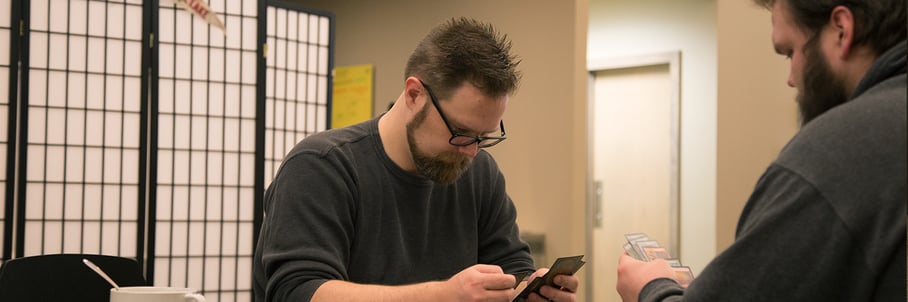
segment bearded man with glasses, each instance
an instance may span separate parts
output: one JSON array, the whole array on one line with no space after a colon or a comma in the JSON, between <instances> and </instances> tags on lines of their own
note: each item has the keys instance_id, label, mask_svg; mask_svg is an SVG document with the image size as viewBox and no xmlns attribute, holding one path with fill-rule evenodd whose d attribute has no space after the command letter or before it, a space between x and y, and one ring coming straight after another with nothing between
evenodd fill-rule
<instances>
[{"instance_id":1,"label":"bearded man with glasses","mask_svg":"<svg viewBox=\"0 0 908 302\"><path fill-rule=\"evenodd\" d=\"M432 30L418 45L406 63L403 92L389 111L374 119L345 128L326 131L306 138L289 152L265 196L265 217L253 260L255 301L511 301L516 294L517 275L532 274L528 280L548 272L547 268L535 269L527 243L520 240L515 207L505 190L505 180L492 156L483 150L507 139L502 118L510 95L516 91L520 77L517 57L510 52L511 42L490 25L470 19L453 19ZM544 286L526 301L574 301L579 281L575 276L559 275L554 278L556 286Z\"/></svg>"}]
</instances>

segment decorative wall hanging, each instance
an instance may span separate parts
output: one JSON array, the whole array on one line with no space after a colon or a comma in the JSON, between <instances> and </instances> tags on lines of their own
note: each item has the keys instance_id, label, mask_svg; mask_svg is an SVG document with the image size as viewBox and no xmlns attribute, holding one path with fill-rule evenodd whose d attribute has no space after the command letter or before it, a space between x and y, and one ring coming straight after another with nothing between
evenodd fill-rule
<instances>
[{"instance_id":1,"label":"decorative wall hanging","mask_svg":"<svg viewBox=\"0 0 908 302\"><path fill-rule=\"evenodd\" d=\"M216 12L212 11L208 5L204 0L175 0L175 4L180 7L193 14L203 19L210 24L221 29L226 36L226 28L219 18Z\"/></svg>"}]
</instances>

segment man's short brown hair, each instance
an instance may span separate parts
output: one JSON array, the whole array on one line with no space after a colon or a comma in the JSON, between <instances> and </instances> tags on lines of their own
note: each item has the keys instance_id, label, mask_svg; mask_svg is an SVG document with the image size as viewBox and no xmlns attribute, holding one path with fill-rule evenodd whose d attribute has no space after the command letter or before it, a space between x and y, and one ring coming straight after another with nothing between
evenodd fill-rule
<instances>
[{"instance_id":1,"label":"man's short brown hair","mask_svg":"<svg viewBox=\"0 0 908 302\"><path fill-rule=\"evenodd\" d=\"M813 40L822 29L829 21L832 10L838 6L843 6L849 9L855 17L855 23L853 45L858 46L868 46L874 54L879 55L902 41L906 41L906 0L752 0L755 4L771 10L776 2L780 2L790 15L793 22L807 34L809 40Z\"/></svg>"},{"instance_id":2,"label":"man's short brown hair","mask_svg":"<svg viewBox=\"0 0 908 302\"><path fill-rule=\"evenodd\" d=\"M466 18L455 18L434 29L419 43L407 62L404 77L414 76L432 87L434 92L441 99L448 97L458 87L466 81L474 85L484 94L492 96L508 95L516 91L521 75L517 68L520 59L510 53L511 44L506 35L501 35L489 24Z\"/></svg>"}]
</instances>

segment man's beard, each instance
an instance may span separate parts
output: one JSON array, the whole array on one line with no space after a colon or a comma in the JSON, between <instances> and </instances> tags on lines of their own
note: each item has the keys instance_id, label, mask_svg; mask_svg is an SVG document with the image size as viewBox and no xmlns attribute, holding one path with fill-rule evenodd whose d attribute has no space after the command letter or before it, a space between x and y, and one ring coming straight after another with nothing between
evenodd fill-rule
<instances>
[{"instance_id":1,"label":"man's beard","mask_svg":"<svg viewBox=\"0 0 908 302\"><path fill-rule=\"evenodd\" d=\"M847 95L845 91L844 79L833 73L823 53L821 52L818 41L819 37L815 37L806 43L804 48L805 64L802 81L803 85L798 92L796 99L799 107L800 115L800 121L802 127L815 118L827 111L843 103L847 102Z\"/></svg>"},{"instance_id":2,"label":"man's beard","mask_svg":"<svg viewBox=\"0 0 908 302\"><path fill-rule=\"evenodd\" d=\"M472 158L455 152L444 152L434 157L427 154L419 149L415 141L413 133L417 127L421 125L425 120L429 106L428 101L425 106L417 113L413 120L406 125L407 131L407 138L411 154L418 172L425 177L439 184L450 184L457 180L470 165Z\"/></svg>"}]
</instances>

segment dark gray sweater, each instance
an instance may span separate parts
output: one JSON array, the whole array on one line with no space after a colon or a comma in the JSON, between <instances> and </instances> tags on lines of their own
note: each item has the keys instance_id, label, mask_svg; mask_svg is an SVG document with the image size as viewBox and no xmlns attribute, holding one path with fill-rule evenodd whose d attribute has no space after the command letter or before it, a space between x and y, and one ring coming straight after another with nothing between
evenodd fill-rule
<instances>
[{"instance_id":1,"label":"dark gray sweater","mask_svg":"<svg viewBox=\"0 0 908 302\"><path fill-rule=\"evenodd\" d=\"M535 270L527 245L519 239L515 207L505 191L505 180L493 159L486 151L480 151L469 169L452 185L438 185L427 179L404 171L391 161L380 142L376 118L354 126L325 132L308 137L289 152L273 182L265 193L265 217L254 257L254 292L256 301L309 301L317 288L327 280L344 280L366 284L398 285L445 279L470 266L479 263L500 265L506 273L531 272Z\"/></svg>"},{"instance_id":2,"label":"dark gray sweater","mask_svg":"<svg viewBox=\"0 0 908 302\"><path fill-rule=\"evenodd\" d=\"M786 146L758 182L740 217L735 242L708 265L685 291L670 279L657 279L647 284L640 295L640 301L906 301L906 184L906 163L908 134L906 130L906 42L902 43L878 58L853 94L853 100L832 109L805 125Z\"/></svg>"}]
</instances>

